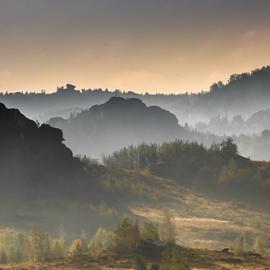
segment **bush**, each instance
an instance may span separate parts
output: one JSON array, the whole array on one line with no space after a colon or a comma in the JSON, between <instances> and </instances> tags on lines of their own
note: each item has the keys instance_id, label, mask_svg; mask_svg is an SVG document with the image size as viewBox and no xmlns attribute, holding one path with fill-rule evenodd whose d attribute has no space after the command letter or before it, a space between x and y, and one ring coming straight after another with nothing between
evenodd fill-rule
<instances>
[{"instance_id":1,"label":"bush","mask_svg":"<svg viewBox=\"0 0 270 270\"><path fill-rule=\"evenodd\" d=\"M140 230L140 235L142 240L151 240L156 241L154 240L159 240L159 235L158 226L157 226L151 222L145 222L142 226Z\"/></svg>"},{"instance_id":2,"label":"bush","mask_svg":"<svg viewBox=\"0 0 270 270\"><path fill-rule=\"evenodd\" d=\"M180 251L181 250L178 250L177 246L169 244L165 249L162 254L161 257L160 270L188 270L190 269L186 262L185 258L182 255Z\"/></svg>"},{"instance_id":3,"label":"bush","mask_svg":"<svg viewBox=\"0 0 270 270\"><path fill-rule=\"evenodd\" d=\"M73 241L70 247L68 252L70 256L76 256L81 255L85 252L87 251L87 246L84 240L78 239L77 239Z\"/></svg>"},{"instance_id":4,"label":"bush","mask_svg":"<svg viewBox=\"0 0 270 270\"><path fill-rule=\"evenodd\" d=\"M88 246L89 250L95 254L100 253L105 250L106 250L111 247L112 243L112 233L103 228L99 228L95 234L92 238Z\"/></svg>"},{"instance_id":5,"label":"bush","mask_svg":"<svg viewBox=\"0 0 270 270\"><path fill-rule=\"evenodd\" d=\"M113 234L113 246L115 250L115 251L120 252L124 252L124 253L133 251L137 246L140 241L139 227L138 226L137 222L134 222L128 218L123 218L118 224Z\"/></svg>"}]
</instances>

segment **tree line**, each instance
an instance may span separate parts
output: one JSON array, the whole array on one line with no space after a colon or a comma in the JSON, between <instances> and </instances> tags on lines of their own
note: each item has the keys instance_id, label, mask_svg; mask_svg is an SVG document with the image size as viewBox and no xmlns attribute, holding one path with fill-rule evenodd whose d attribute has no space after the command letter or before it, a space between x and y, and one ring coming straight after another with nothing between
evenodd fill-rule
<instances>
[{"instance_id":1,"label":"tree line","mask_svg":"<svg viewBox=\"0 0 270 270\"><path fill-rule=\"evenodd\" d=\"M97 258L102 255L111 252L120 256L124 255L129 256L135 270L144 270L148 269L155 270L189 270L186 256L182 248L177 245L176 240L176 230L173 218L167 211L163 216L161 224L156 224L150 221L139 222L129 217L122 217L112 231L104 228L98 228L95 234L88 240L86 233L82 232L80 237L70 242L66 240L66 236L63 230L58 238L55 238L40 228L35 225L28 234L15 232L0 241L0 264L26 262L41 262L50 259L73 257L77 257L86 254ZM267 255L267 250L265 240L259 235L253 240L253 244L248 243L244 235L240 235L232 244L230 251L237 255L254 254Z\"/></svg>"},{"instance_id":2,"label":"tree line","mask_svg":"<svg viewBox=\"0 0 270 270\"><path fill-rule=\"evenodd\" d=\"M135 170L138 169L142 170L147 169L154 171L161 170L161 169L169 171L173 167L179 167L179 173L186 171L190 171L191 167L195 167L199 168L206 164L212 165L214 161L215 168L219 163L221 165L228 162L231 159L236 157L237 153L237 147L230 138L219 144L214 144L208 149L201 144L194 142L186 142L178 140L167 143L167 142L160 145L156 144L146 144L144 143L137 146L132 145L115 152L108 156L103 157L103 164L110 168L122 168Z\"/></svg>"},{"instance_id":3,"label":"tree line","mask_svg":"<svg viewBox=\"0 0 270 270\"><path fill-rule=\"evenodd\" d=\"M267 178L265 174L254 162L247 158L240 156L236 145L230 137L218 144L214 143L211 147L207 148L203 145L195 142L185 142L177 140L173 142L166 142L162 144L141 144L137 146L132 145L115 152L108 156L103 157L103 162L106 167L112 170L120 170L118 169L145 171L155 175L166 177L173 179L182 185L193 186L208 192L213 192L220 196L234 196L239 199L258 201L267 200L270 187L267 183Z\"/></svg>"},{"instance_id":4,"label":"tree line","mask_svg":"<svg viewBox=\"0 0 270 270\"><path fill-rule=\"evenodd\" d=\"M146 269L146 265L151 265L153 269L180 269L189 269L183 256L176 245L175 236L175 230L173 221L170 215L166 214L161 225L148 221L141 223L128 217L123 217L112 231L100 227L88 242L87 237L83 232L80 238L75 239L69 243L66 239L66 235L63 231L57 239L53 237L39 227L34 226L28 234L14 232L6 238L2 238L0 242L0 264L26 262L24 261L37 262L41 262L49 259L70 257L79 256L88 253L93 256L99 256L109 251L118 254L124 254L128 255L132 258L135 270L141 270ZM152 263L144 257L145 249L144 243L150 244L150 247L155 247L156 243L162 246L164 250L160 255L157 251L156 257L160 257L160 263ZM176 268L167 268L172 264Z\"/></svg>"}]
</instances>

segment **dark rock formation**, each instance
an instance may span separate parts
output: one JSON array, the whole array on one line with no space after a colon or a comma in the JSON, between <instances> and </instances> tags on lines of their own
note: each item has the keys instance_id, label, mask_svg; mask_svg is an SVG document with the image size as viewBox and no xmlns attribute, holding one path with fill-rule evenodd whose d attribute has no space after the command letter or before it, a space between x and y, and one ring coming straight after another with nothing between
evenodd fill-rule
<instances>
[{"instance_id":1,"label":"dark rock formation","mask_svg":"<svg viewBox=\"0 0 270 270\"><path fill-rule=\"evenodd\" d=\"M2 104L0 104L0 189L2 193L6 190L15 192L18 191L23 192L28 191L56 192L67 189L71 185L75 185L76 180L84 177L82 165L78 159L73 157L72 152L63 143L63 135L60 129L53 128L48 125L44 124L39 127L35 122L27 118L16 109L8 109Z\"/></svg>"}]
</instances>

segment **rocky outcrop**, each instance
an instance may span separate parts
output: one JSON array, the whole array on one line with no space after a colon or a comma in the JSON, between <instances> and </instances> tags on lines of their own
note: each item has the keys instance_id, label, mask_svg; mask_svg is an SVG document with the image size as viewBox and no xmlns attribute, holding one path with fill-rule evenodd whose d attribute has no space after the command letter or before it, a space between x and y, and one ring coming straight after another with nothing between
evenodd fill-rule
<instances>
[{"instance_id":1,"label":"rocky outcrop","mask_svg":"<svg viewBox=\"0 0 270 270\"><path fill-rule=\"evenodd\" d=\"M1 191L6 190L19 191L27 190L58 191L71 185L75 185L76 179L83 176L83 171L81 162L76 158L74 158L72 152L63 143L64 140L62 130L51 127L46 124L39 126L33 121L27 118L16 109L9 109L0 103L0 185Z\"/></svg>"}]
</instances>

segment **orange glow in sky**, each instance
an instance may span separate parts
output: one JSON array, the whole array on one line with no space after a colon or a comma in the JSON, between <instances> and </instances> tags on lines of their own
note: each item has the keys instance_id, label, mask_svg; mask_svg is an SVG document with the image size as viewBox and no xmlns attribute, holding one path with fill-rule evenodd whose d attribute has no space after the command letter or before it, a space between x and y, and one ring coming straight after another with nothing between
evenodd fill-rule
<instances>
[{"instance_id":1,"label":"orange glow in sky","mask_svg":"<svg viewBox=\"0 0 270 270\"><path fill-rule=\"evenodd\" d=\"M270 21L269 17L270 3L264 0L253 1L247 0L169 0L165 1L157 0L138 1L130 0L56 0L1 0L0 5L0 91L39 91L43 89L47 91L55 91L56 87L68 83L76 84L78 88L103 88L129 90L140 92L196 92L208 89L211 84L220 80L226 81L231 74L244 72L270 64Z\"/></svg>"}]
</instances>

